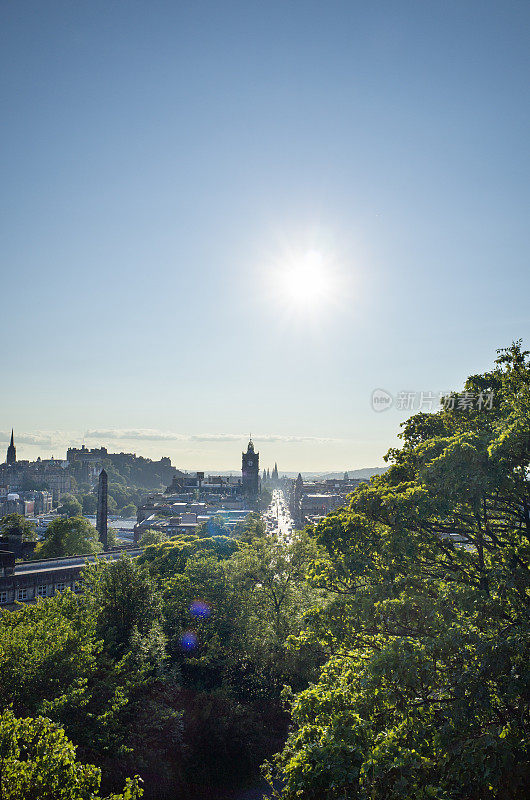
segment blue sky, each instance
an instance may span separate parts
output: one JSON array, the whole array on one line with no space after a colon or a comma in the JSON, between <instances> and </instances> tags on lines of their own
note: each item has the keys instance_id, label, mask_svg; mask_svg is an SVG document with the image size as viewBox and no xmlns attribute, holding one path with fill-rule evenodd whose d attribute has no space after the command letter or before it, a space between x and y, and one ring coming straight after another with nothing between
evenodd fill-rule
<instances>
[{"instance_id":1,"label":"blue sky","mask_svg":"<svg viewBox=\"0 0 530 800\"><path fill-rule=\"evenodd\" d=\"M159 2L17 2L2 3L0 25L2 214L1 320L3 333L0 439L15 425L20 456L63 455L69 441L171 458L182 468L237 469L240 450L251 430L265 462L288 470L341 469L380 465L406 413L393 408L378 415L370 407L371 390L437 392L460 387L466 375L490 367L497 348L529 333L530 273L528 265L530 7L524 2ZM282 270L315 251L334 291L302 306L296 293L282 294Z\"/></svg>"}]
</instances>

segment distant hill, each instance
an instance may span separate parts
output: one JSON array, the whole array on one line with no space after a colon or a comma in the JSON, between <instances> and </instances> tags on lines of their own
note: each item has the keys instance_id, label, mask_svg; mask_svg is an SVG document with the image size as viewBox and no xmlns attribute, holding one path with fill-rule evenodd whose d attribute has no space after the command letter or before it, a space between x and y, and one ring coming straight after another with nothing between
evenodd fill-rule
<instances>
[{"instance_id":1,"label":"distant hill","mask_svg":"<svg viewBox=\"0 0 530 800\"><path fill-rule=\"evenodd\" d=\"M375 475L379 475L385 472L389 467L376 467L370 468L355 469L337 472L328 472L324 473L318 472L301 472L303 478L337 479L341 479L344 475L344 472L347 472L349 478L369 478ZM293 473L281 473L290 476L295 474Z\"/></svg>"},{"instance_id":2,"label":"distant hill","mask_svg":"<svg viewBox=\"0 0 530 800\"><path fill-rule=\"evenodd\" d=\"M109 476L109 483L121 483L131 487L150 489L162 489L170 484L176 469L171 464L171 460L166 457L156 461L129 453L108 453L103 462Z\"/></svg>"},{"instance_id":3,"label":"distant hill","mask_svg":"<svg viewBox=\"0 0 530 800\"><path fill-rule=\"evenodd\" d=\"M389 467L375 467L369 468L346 470L350 478L367 478L384 473ZM342 479L345 471L327 472L310 471L306 472L302 471L301 474L304 479ZM225 476L241 474L240 470L214 470L206 470L206 475L220 475ZM279 469L280 477L289 477L296 478L299 471L286 471ZM195 470L187 470L187 472L193 473ZM262 471L260 468L260 475Z\"/></svg>"}]
</instances>

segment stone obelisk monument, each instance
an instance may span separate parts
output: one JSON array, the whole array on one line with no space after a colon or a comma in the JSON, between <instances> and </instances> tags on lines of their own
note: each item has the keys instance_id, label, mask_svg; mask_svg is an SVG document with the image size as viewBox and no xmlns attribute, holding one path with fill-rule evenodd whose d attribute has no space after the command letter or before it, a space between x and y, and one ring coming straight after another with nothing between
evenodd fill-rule
<instances>
[{"instance_id":1,"label":"stone obelisk monument","mask_svg":"<svg viewBox=\"0 0 530 800\"><path fill-rule=\"evenodd\" d=\"M108 502L108 477L106 472L103 468L99 476L98 491L98 499L97 510L96 527L99 535L99 539L103 546L105 552L108 548L108 535L107 524Z\"/></svg>"}]
</instances>

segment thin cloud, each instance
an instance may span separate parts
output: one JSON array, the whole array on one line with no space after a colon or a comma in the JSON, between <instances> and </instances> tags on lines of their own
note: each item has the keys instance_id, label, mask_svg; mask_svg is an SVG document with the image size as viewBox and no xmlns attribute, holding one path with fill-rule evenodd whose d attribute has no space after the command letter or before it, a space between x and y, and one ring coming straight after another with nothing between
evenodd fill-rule
<instances>
[{"instance_id":1,"label":"thin cloud","mask_svg":"<svg viewBox=\"0 0 530 800\"><path fill-rule=\"evenodd\" d=\"M252 436L253 441L257 444L261 443L300 443L304 442L319 443L328 443L342 440L325 437L272 434L257 434ZM248 434L195 434L190 436L191 441L205 441L209 442L230 441L246 441Z\"/></svg>"},{"instance_id":2,"label":"thin cloud","mask_svg":"<svg viewBox=\"0 0 530 800\"><path fill-rule=\"evenodd\" d=\"M15 433L15 445L20 444L35 446L52 447L57 440L52 434L43 432L34 434L24 433L19 434ZM10 441L11 435L11 431L7 432L3 431L0 434L0 442L7 443Z\"/></svg>"},{"instance_id":3,"label":"thin cloud","mask_svg":"<svg viewBox=\"0 0 530 800\"><path fill-rule=\"evenodd\" d=\"M85 432L85 438L95 439L118 440L151 441L185 441L189 438L172 432L166 432L153 429L104 429L102 430L89 430Z\"/></svg>"},{"instance_id":4,"label":"thin cloud","mask_svg":"<svg viewBox=\"0 0 530 800\"><path fill-rule=\"evenodd\" d=\"M204 434L193 434L188 437L189 441L216 442L224 442L241 441L245 439L245 435L239 434L228 434L224 433L214 434L206 433Z\"/></svg>"},{"instance_id":5,"label":"thin cloud","mask_svg":"<svg viewBox=\"0 0 530 800\"><path fill-rule=\"evenodd\" d=\"M210 442L214 443L246 441L248 434L241 433L207 433L185 434L154 429L99 429L86 431L85 438L103 440L144 441ZM338 442L343 440L327 437L304 436L273 434L258 434L253 436L253 440L257 443L302 443L306 442L327 444L333 442Z\"/></svg>"}]
</instances>

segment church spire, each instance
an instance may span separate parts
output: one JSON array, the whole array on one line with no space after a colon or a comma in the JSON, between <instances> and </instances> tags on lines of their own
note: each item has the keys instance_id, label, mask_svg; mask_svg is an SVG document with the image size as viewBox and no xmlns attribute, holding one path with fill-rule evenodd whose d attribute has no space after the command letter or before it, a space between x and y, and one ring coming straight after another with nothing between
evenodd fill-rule
<instances>
[{"instance_id":1,"label":"church spire","mask_svg":"<svg viewBox=\"0 0 530 800\"><path fill-rule=\"evenodd\" d=\"M12 428L11 438L9 446L7 450L6 464L11 465L16 463L16 448L14 444L14 431Z\"/></svg>"}]
</instances>

